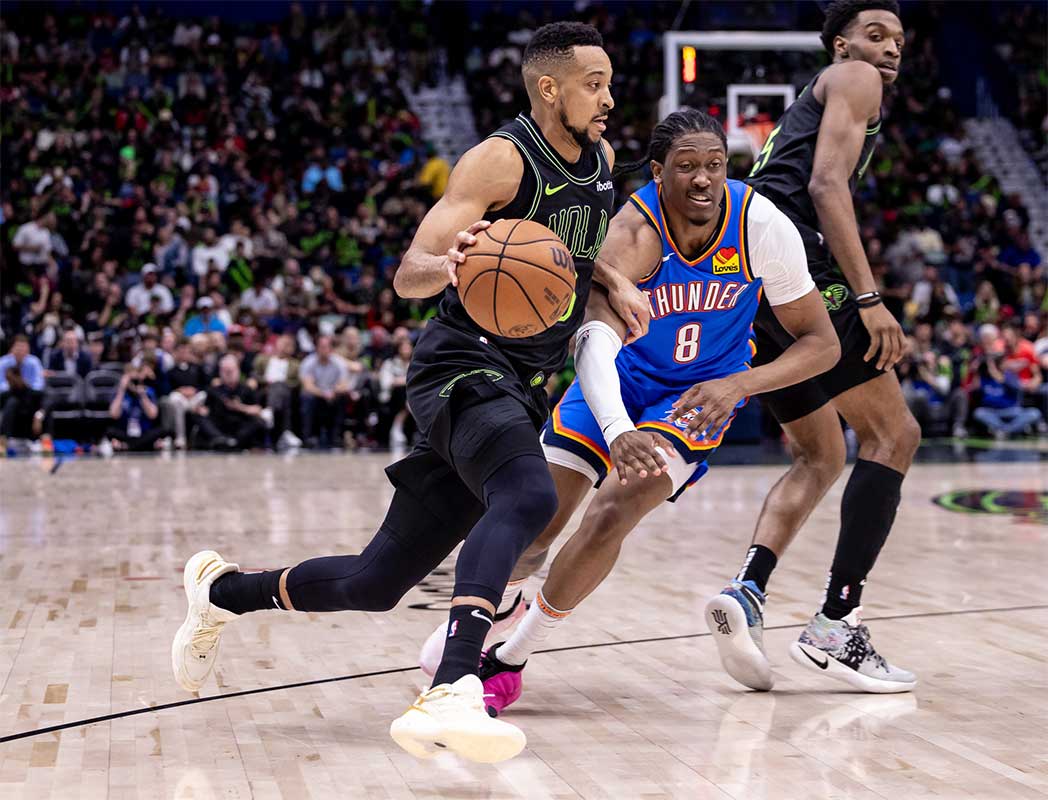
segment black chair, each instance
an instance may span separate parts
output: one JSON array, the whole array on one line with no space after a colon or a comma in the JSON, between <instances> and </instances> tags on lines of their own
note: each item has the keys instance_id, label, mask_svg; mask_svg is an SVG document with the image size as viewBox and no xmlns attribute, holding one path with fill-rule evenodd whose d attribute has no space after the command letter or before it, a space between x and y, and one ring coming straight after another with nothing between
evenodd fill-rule
<instances>
[{"instance_id":1,"label":"black chair","mask_svg":"<svg viewBox=\"0 0 1048 800\"><path fill-rule=\"evenodd\" d=\"M120 362L103 362L97 366L95 371L99 371L112 372L118 375L122 375L127 364Z\"/></svg>"},{"instance_id":2,"label":"black chair","mask_svg":"<svg viewBox=\"0 0 1048 800\"><path fill-rule=\"evenodd\" d=\"M114 371L99 369L91 372L86 376L84 388L84 416L90 430L92 440L96 440L102 436L113 421L109 414L109 406L116 395L122 376Z\"/></svg>"},{"instance_id":3,"label":"black chair","mask_svg":"<svg viewBox=\"0 0 1048 800\"><path fill-rule=\"evenodd\" d=\"M78 439L78 435L83 432L85 390L83 381L78 375L54 374L46 378L42 407L45 415L45 428L53 438L63 438Z\"/></svg>"}]
</instances>

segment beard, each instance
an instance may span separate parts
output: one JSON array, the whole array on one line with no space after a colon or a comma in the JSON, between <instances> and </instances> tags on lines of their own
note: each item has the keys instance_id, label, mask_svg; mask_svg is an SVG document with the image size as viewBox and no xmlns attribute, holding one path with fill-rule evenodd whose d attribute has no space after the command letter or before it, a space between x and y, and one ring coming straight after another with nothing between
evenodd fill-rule
<instances>
[{"instance_id":1,"label":"beard","mask_svg":"<svg viewBox=\"0 0 1048 800\"><path fill-rule=\"evenodd\" d=\"M591 140L588 132L585 128L581 129L577 129L570 124L565 110L562 106L559 110L559 120L563 127L567 130L581 150L584 155L593 150L597 143Z\"/></svg>"}]
</instances>

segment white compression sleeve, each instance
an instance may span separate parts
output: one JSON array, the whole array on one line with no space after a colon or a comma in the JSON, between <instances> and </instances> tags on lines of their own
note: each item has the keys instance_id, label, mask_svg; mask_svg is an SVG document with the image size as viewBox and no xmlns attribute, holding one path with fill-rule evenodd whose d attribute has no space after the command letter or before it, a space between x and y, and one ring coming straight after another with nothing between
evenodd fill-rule
<instances>
[{"instance_id":1,"label":"white compression sleeve","mask_svg":"<svg viewBox=\"0 0 1048 800\"><path fill-rule=\"evenodd\" d=\"M592 321L583 325L577 332L575 362L579 383L587 404L594 415L609 447L615 438L625 432L636 429L626 411L621 395L621 387L615 363L616 356L622 347L622 339L606 322Z\"/></svg>"}]
</instances>

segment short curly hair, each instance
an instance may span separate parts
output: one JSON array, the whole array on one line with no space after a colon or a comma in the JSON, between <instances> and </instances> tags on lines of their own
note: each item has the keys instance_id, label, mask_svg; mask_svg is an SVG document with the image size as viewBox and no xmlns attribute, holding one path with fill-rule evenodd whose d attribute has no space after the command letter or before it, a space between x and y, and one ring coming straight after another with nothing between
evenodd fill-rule
<instances>
[{"instance_id":1,"label":"short curly hair","mask_svg":"<svg viewBox=\"0 0 1048 800\"><path fill-rule=\"evenodd\" d=\"M542 26L533 35L525 49L522 60L522 67L526 68L541 62L566 62L574 57L573 48L577 46L590 46L603 47L603 39L599 31L591 25L578 22L557 22Z\"/></svg>"},{"instance_id":2,"label":"short curly hair","mask_svg":"<svg viewBox=\"0 0 1048 800\"><path fill-rule=\"evenodd\" d=\"M861 12L868 10L886 10L900 17L900 8L897 0L832 0L825 9L825 20L821 35L821 40L827 52L832 56L834 39L844 31Z\"/></svg>"}]
</instances>

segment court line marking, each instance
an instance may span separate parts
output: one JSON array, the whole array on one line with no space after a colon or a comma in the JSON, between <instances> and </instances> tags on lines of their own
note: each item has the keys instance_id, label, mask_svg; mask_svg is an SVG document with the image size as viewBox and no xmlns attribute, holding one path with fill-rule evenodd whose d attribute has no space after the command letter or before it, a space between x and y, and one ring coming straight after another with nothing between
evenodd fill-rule
<instances>
[{"instance_id":1,"label":"court line marking","mask_svg":"<svg viewBox=\"0 0 1048 800\"><path fill-rule=\"evenodd\" d=\"M421 669L417 665L311 680L196 698L108 714L0 737L0 744L117 719L207 702L230 699L271 692L304 687L415 671ZM888 621L966 615L1041 610L1048 609L1048 604L916 613L864 618L866 622ZM681 640L708 637L713 634L705 632L593 643L538 650L533 655L599 648ZM806 628L806 622L765 627L766 631Z\"/></svg>"}]
</instances>

